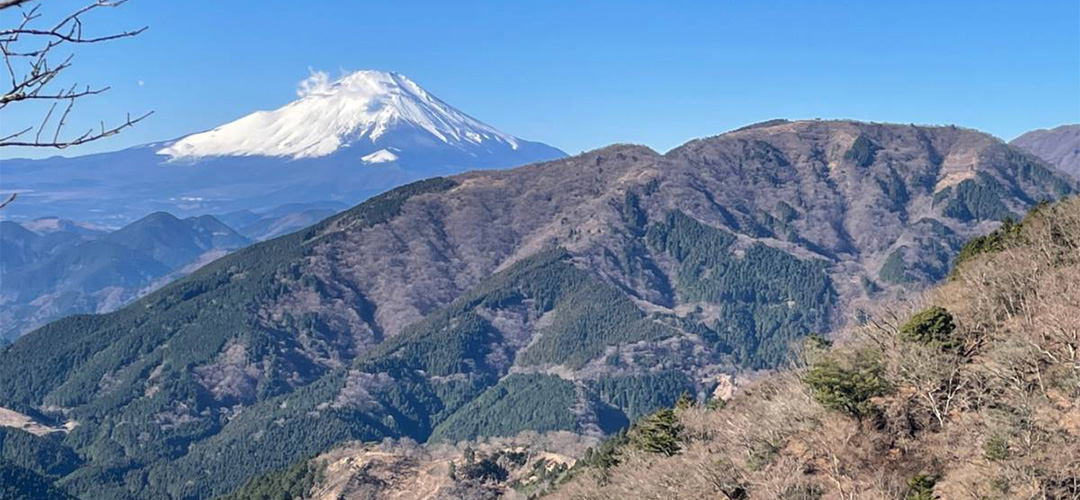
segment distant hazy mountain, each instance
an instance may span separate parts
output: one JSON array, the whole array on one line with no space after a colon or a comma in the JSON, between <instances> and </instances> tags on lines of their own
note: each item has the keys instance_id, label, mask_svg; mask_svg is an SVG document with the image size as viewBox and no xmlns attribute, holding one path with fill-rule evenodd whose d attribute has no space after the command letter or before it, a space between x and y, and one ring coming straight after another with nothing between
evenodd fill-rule
<instances>
[{"instance_id":1,"label":"distant hazy mountain","mask_svg":"<svg viewBox=\"0 0 1080 500\"><path fill-rule=\"evenodd\" d=\"M61 232L72 234L80 234L84 235L95 234L101 234L109 231L110 228L90 223L58 218L60 217L41 217L32 220L26 221L21 224L25 229L42 234L47 234Z\"/></svg>"},{"instance_id":2,"label":"distant hazy mountain","mask_svg":"<svg viewBox=\"0 0 1080 500\"><path fill-rule=\"evenodd\" d=\"M1044 129L1027 132L1013 140L1010 144L1029 152L1046 161L1060 170L1069 174L1075 178L1080 180L1080 123L1070 125L1064 125L1048 130Z\"/></svg>"},{"instance_id":3,"label":"distant hazy mountain","mask_svg":"<svg viewBox=\"0 0 1080 500\"><path fill-rule=\"evenodd\" d=\"M86 462L60 482L82 498L211 498L229 492L256 474L296 462L342 442L406 437L419 441L449 441L560 430L597 437L661 406L672 404L679 393L708 394L735 370L775 367L787 359L789 345L811 332L830 332L881 297L896 297L944 278L964 241L999 226L998 220L1018 217L1040 200L1061 198L1077 190L1076 183L1035 157L983 133L954 127L925 127L837 121L779 121L692 141L662 155L643 146L617 145L542 164L429 179L391 190L309 228L236 251L112 314L62 319L30 333L0 352L0 407L78 423L76 430L58 439ZM210 138L180 152L218 149Z\"/></svg>"},{"instance_id":4,"label":"distant hazy mountain","mask_svg":"<svg viewBox=\"0 0 1080 500\"><path fill-rule=\"evenodd\" d=\"M168 213L158 212L149 215L108 235L105 240L144 254L171 268L189 262L199 255L211 249L233 249L245 246L249 241L212 216L206 215L181 220Z\"/></svg>"},{"instance_id":5,"label":"distant hazy mountain","mask_svg":"<svg viewBox=\"0 0 1080 500\"><path fill-rule=\"evenodd\" d=\"M311 225L349 207L341 202L314 202L312 203L301 203L287 204L264 211L244 210L215 215L217 219L235 229L242 235L254 241L261 241L292 232Z\"/></svg>"},{"instance_id":6,"label":"distant hazy mountain","mask_svg":"<svg viewBox=\"0 0 1080 500\"><path fill-rule=\"evenodd\" d=\"M111 233L64 230L82 227L76 223L49 224L31 223L31 227L61 228L38 233L12 221L0 221L0 332L0 338L12 339L38 326L63 316L80 313L107 312L121 306L153 288L167 283L169 278L184 274L227 252L247 245L250 241L210 215L181 219L159 211Z\"/></svg>"},{"instance_id":7,"label":"distant hazy mountain","mask_svg":"<svg viewBox=\"0 0 1080 500\"><path fill-rule=\"evenodd\" d=\"M53 215L116 227L155 211L166 211L183 216L244 210L264 210L284 204L331 200L350 205L395 186L426 177L456 173L471 169L509 167L566 156L560 149L518 138L478 121L435 97L401 74L359 70L336 81L319 81L306 85L299 99L274 111L259 111L214 129L167 142L144 145L120 151L69 158L56 157L42 160L4 159L2 169L5 191L21 190L19 201L5 209L5 218L17 220Z\"/></svg>"}]
</instances>

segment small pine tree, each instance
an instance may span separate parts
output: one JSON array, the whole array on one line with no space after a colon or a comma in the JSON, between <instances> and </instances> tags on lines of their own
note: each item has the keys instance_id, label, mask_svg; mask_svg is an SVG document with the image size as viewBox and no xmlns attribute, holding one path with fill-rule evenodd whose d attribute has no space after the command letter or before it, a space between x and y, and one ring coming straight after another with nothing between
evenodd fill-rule
<instances>
[{"instance_id":1,"label":"small pine tree","mask_svg":"<svg viewBox=\"0 0 1080 500\"><path fill-rule=\"evenodd\" d=\"M675 405L676 409L681 410L685 410L694 406L695 402L693 398L687 391L683 391L680 395Z\"/></svg>"},{"instance_id":2,"label":"small pine tree","mask_svg":"<svg viewBox=\"0 0 1080 500\"><path fill-rule=\"evenodd\" d=\"M1008 459L1010 452L1010 446L1008 440L999 436L994 436L987 439L983 445L984 457L991 461L1000 461Z\"/></svg>"},{"instance_id":3,"label":"small pine tree","mask_svg":"<svg viewBox=\"0 0 1080 500\"><path fill-rule=\"evenodd\" d=\"M872 398L887 395L891 388L884 376L884 368L876 356L863 352L855 356L850 366L841 365L836 359L827 358L813 365L802 380L811 388L814 399L827 408L845 413L860 420L874 413L876 409L872 402Z\"/></svg>"},{"instance_id":4,"label":"small pine tree","mask_svg":"<svg viewBox=\"0 0 1080 500\"><path fill-rule=\"evenodd\" d=\"M606 470L620 463L620 452L623 446L627 445L628 439L626 430L622 429L616 434L603 441L590 453L587 451L584 461L586 465L597 468L602 470Z\"/></svg>"},{"instance_id":5,"label":"small pine tree","mask_svg":"<svg viewBox=\"0 0 1080 500\"><path fill-rule=\"evenodd\" d=\"M920 474L908 480L909 492L906 498L908 500L934 500L937 498L934 494L934 488L938 478L924 474Z\"/></svg>"},{"instance_id":6,"label":"small pine tree","mask_svg":"<svg viewBox=\"0 0 1080 500\"><path fill-rule=\"evenodd\" d=\"M678 454L681 450L681 445L683 428L673 410L669 408L663 408L640 420L630 432L630 441L635 447L643 451L671 456Z\"/></svg>"},{"instance_id":7,"label":"small pine tree","mask_svg":"<svg viewBox=\"0 0 1080 500\"><path fill-rule=\"evenodd\" d=\"M915 314L899 328L899 333L901 340L929 345L938 346L944 349L950 349L958 346L959 342L953 335L956 328L953 317L945 308L938 306L932 306Z\"/></svg>"},{"instance_id":8,"label":"small pine tree","mask_svg":"<svg viewBox=\"0 0 1080 500\"><path fill-rule=\"evenodd\" d=\"M1006 218L999 228L987 235L974 238L964 245L955 259L950 274L950 278L955 279L958 275L958 270L962 263L969 261L975 257L982 254L1002 251L1023 241L1023 224L1015 222L1010 218ZM1029 214L1035 213L1045 205L1039 204Z\"/></svg>"}]
</instances>

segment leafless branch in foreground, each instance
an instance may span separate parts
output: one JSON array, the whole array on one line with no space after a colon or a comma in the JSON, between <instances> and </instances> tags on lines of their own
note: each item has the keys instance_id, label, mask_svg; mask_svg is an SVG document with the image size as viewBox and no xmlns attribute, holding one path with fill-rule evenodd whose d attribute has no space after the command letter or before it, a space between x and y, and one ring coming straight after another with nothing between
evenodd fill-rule
<instances>
[{"instance_id":1,"label":"leafless branch in foreground","mask_svg":"<svg viewBox=\"0 0 1080 500\"><path fill-rule=\"evenodd\" d=\"M40 0L0 0L0 10L6 14L3 19L5 23L10 19L13 25L0 27L0 46L8 81L0 97L0 111L16 103L34 101L52 101L52 105L39 125L22 127L19 131L0 138L0 147L47 147L61 149L94 141L115 135L148 117L152 112L133 118L129 113L121 124L108 126L102 121L99 126L76 135L65 134L65 128L77 100L109 91L109 86L100 87L82 86L74 84L69 87L57 87L55 82L72 64L74 54L57 56L57 52L76 45L98 43L137 36L147 27L117 33L93 36L84 34L84 16L98 9L121 7L127 0L95 0L62 17L51 27L41 27L42 17ZM62 105L63 112L57 115L53 113Z\"/></svg>"},{"instance_id":2,"label":"leafless branch in foreground","mask_svg":"<svg viewBox=\"0 0 1080 500\"><path fill-rule=\"evenodd\" d=\"M4 0L0 2L0 11L7 8L17 6L34 0Z\"/></svg>"},{"instance_id":3,"label":"leafless branch in foreground","mask_svg":"<svg viewBox=\"0 0 1080 500\"><path fill-rule=\"evenodd\" d=\"M0 210L12 203L17 197L17 193L12 193L5 201L1 202L0 203Z\"/></svg>"},{"instance_id":4,"label":"leafless branch in foreground","mask_svg":"<svg viewBox=\"0 0 1080 500\"><path fill-rule=\"evenodd\" d=\"M83 19L89 13L98 9L119 7L128 0L95 0L62 17L50 27L43 25L40 0L0 0L0 11L4 14L0 21L0 48L7 76L0 99L0 111L14 104L39 101L52 102L39 125L22 127L16 132L0 137L0 147L38 147L62 149L95 141L117 134L150 116L152 111L132 119L130 112L121 124L107 126L103 120L99 126L73 136L65 133L65 127L78 99L101 94L109 90L109 86L95 87L73 84L69 87L59 87L54 83L72 64L74 54L56 54L79 45L99 43L136 36L145 31L147 27L116 33L93 36L85 35ZM9 205L17 198L14 192L0 204L0 210ZM55 123L51 121L59 105L64 108Z\"/></svg>"}]
</instances>

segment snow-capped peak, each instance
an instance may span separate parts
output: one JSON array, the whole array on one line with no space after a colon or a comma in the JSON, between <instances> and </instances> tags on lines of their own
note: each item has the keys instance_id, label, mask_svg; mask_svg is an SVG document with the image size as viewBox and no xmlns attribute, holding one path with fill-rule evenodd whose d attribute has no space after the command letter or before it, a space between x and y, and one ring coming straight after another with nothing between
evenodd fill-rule
<instances>
[{"instance_id":1,"label":"snow-capped peak","mask_svg":"<svg viewBox=\"0 0 1080 500\"><path fill-rule=\"evenodd\" d=\"M396 148L392 148L388 149L383 149L367 155L360 159L366 163L381 163L396 161L399 157L390 150L396 150Z\"/></svg>"},{"instance_id":2,"label":"snow-capped peak","mask_svg":"<svg viewBox=\"0 0 1080 500\"><path fill-rule=\"evenodd\" d=\"M383 149L379 141L398 131L409 132L422 131L451 146L470 147L495 143L518 149L518 139L495 129L459 111L426 91L413 81L398 73L375 71L356 71L332 82L323 72L315 73L298 86L299 99L277 110L257 112L209 131L188 136L157 152L175 159L215 156L269 156L308 158L328 155L344 147L366 145L365 152ZM390 161L386 155L381 155L382 161Z\"/></svg>"}]
</instances>

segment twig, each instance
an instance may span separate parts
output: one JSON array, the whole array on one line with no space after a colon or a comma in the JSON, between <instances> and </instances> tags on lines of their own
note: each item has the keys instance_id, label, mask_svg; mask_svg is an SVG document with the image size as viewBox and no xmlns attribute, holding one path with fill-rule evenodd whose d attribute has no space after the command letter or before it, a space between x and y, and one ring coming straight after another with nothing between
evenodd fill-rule
<instances>
[{"instance_id":1,"label":"twig","mask_svg":"<svg viewBox=\"0 0 1080 500\"><path fill-rule=\"evenodd\" d=\"M18 192L13 192L8 198L8 199L1 203L0 204L0 210L1 210L7 206L14 202L17 197Z\"/></svg>"},{"instance_id":2,"label":"twig","mask_svg":"<svg viewBox=\"0 0 1080 500\"><path fill-rule=\"evenodd\" d=\"M63 131L78 99L104 93L110 90L109 86L95 88L88 85L79 91L77 85L57 91L48 88L72 63L73 55L68 55L58 64L51 64L49 56L63 44L92 44L136 36L144 32L146 27L98 36L85 36L82 16L96 9L120 7L128 0L92 0L60 19L50 28L35 27L30 25L42 17L39 4L29 7L36 0L0 0L0 10L19 7L22 15L15 27L0 29L0 49L10 81L9 89L0 91L0 109L4 109L9 105L25 101L54 101L38 128L33 142L19 139L36 127L32 126L0 139L0 147L49 147L61 149L82 144L114 135L150 116L152 111L134 119L129 115L121 125L107 129L103 122L97 134L93 128L71 140L62 140ZM67 101L50 141L42 142L43 133L60 101Z\"/></svg>"},{"instance_id":3,"label":"twig","mask_svg":"<svg viewBox=\"0 0 1080 500\"><path fill-rule=\"evenodd\" d=\"M60 149L83 144L94 141L117 134L124 129L131 127L155 113L151 111L132 120L129 114L125 123L104 131L92 135L92 130L73 140L69 141L60 141L56 139L50 143L10 141L0 140L0 147L50 147Z\"/></svg>"},{"instance_id":4,"label":"twig","mask_svg":"<svg viewBox=\"0 0 1080 500\"><path fill-rule=\"evenodd\" d=\"M13 134L0 138L0 142L9 140L15 138L32 130L33 130L33 127L28 127Z\"/></svg>"},{"instance_id":5,"label":"twig","mask_svg":"<svg viewBox=\"0 0 1080 500\"><path fill-rule=\"evenodd\" d=\"M137 30L131 31L126 31L121 33L92 38L83 38L79 35L74 36L70 34L66 34L50 30L20 29L0 30L0 36L10 37L15 35L15 38L7 38L0 41L5 42L15 41L19 35L33 35L54 37L66 42L75 43L95 43L135 36L145 31L148 27L144 27Z\"/></svg>"},{"instance_id":6,"label":"twig","mask_svg":"<svg viewBox=\"0 0 1080 500\"><path fill-rule=\"evenodd\" d=\"M18 6L22 4L26 3L33 0L0 0L0 10L6 9L12 7Z\"/></svg>"}]
</instances>

